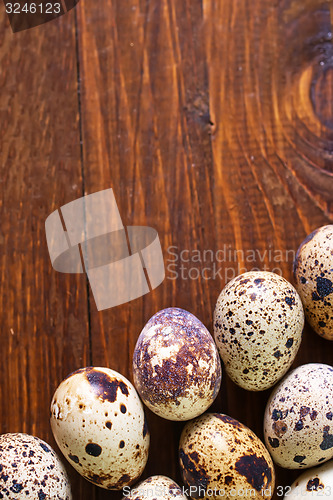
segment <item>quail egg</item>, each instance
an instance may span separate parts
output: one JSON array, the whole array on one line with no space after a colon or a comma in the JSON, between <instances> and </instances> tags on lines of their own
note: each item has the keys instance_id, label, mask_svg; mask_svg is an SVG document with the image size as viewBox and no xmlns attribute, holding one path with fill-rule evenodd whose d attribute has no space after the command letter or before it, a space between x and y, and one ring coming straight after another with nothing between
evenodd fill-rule
<instances>
[{"instance_id":1,"label":"quail egg","mask_svg":"<svg viewBox=\"0 0 333 500\"><path fill-rule=\"evenodd\" d=\"M0 436L0 498L16 500L21 499L38 500L45 499L71 500L72 498L70 485L66 470L56 454L50 446L42 440L33 436L21 433L14 434L4 434Z\"/></svg>"},{"instance_id":2,"label":"quail egg","mask_svg":"<svg viewBox=\"0 0 333 500\"><path fill-rule=\"evenodd\" d=\"M55 393L51 405L51 426L56 441L63 454L77 471L88 480L97 485L107 489L119 489L136 481L143 471L148 457L149 435L142 404L133 386L124 376L108 368L87 367L76 371L70 375L60 384Z\"/></svg>"},{"instance_id":3,"label":"quail egg","mask_svg":"<svg viewBox=\"0 0 333 500\"><path fill-rule=\"evenodd\" d=\"M303 303L306 317L313 329L321 336L329 340L333 340L333 225L328 225L318 229L313 232L303 241L298 249L294 263L294 275L296 287Z\"/></svg>"},{"instance_id":4,"label":"quail egg","mask_svg":"<svg viewBox=\"0 0 333 500\"><path fill-rule=\"evenodd\" d=\"M320 497L333 498L333 461L329 461L321 466L307 470L289 487L286 488L285 499L296 500L303 497L307 498Z\"/></svg>"},{"instance_id":5,"label":"quail egg","mask_svg":"<svg viewBox=\"0 0 333 500\"><path fill-rule=\"evenodd\" d=\"M264 432L266 445L275 463L283 467L293 469L308 468L326 461L333 457L333 368L328 365L317 363L313 363L300 366L289 373L274 390L267 403L264 419Z\"/></svg>"},{"instance_id":6,"label":"quail egg","mask_svg":"<svg viewBox=\"0 0 333 500\"><path fill-rule=\"evenodd\" d=\"M214 342L211 335L202 323L193 315L185 310L173 307L162 310L155 314L144 327L136 343L133 358L133 369L134 383L143 401L149 409L161 417L171 420L188 420L201 414L212 404L218 393L221 382L221 366L219 356Z\"/></svg>"},{"instance_id":7,"label":"quail egg","mask_svg":"<svg viewBox=\"0 0 333 500\"><path fill-rule=\"evenodd\" d=\"M187 497L182 493L182 489L171 479L165 476L160 475L156 475L148 478L137 485L132 489L128 487L123 488L124 495L123 500L153 500L168 500L172 499L177 500L187 500Z\"/></svg>"},{"instance_id":8,"label":"quail egg","mask_svg":"<svg viewBox=\"0 0 333 500\"><path fill-rule=\"evenodd\" d=\"M227 372L231 379L242 388L253 391L261 391L273 386L287 371L295 358L301 342L304 319L302 303L294 287L280 275L271 272L261 271L251 271L240 275L228 283L218 297L214 314L214 330L215 340Z\"/></svg>"},{"instance_id":9,"label":"quail egg","mask_svg":"<svg viewBox=\"0 0 333 500\"><path fill-rule=\"evenodd\" d=\"M188 494L193 498L213 498L217 500L237 498L253 498L262 500L262 498L272 498L275 482L275 476L274 467L270 455L262 442L250 429L236 420L226 415L217 413L208 413L186 424L180 439L179 456L182 478L185 485L188 489Z\"/></svg>"}]
</instances>

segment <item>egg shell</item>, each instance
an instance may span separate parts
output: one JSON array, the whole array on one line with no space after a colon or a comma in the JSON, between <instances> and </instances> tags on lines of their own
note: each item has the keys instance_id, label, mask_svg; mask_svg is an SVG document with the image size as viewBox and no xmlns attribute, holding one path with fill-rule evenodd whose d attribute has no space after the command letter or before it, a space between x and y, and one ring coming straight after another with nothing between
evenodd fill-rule
<instances>
[{"instance_id":1,"label":"egg shell","mask_svg":"<svg viewBox=\"0 0 333 500\"><path fill-rule=\"evenodd\" d=\"M95 484L107 489L119 489L136 481L143 471L148 458L149 440L149 434L141 401L133 386L124 376L108 368L94 367L87 367L76 371L70 375L60 384L55 393L51 405L51 426L56 442L64 455L75 469L85 478Z\"/></svg>"},{"instance_id":2,"label":"egg shell","mask_svg":"<svg viewBox=\"0 0 333 500\"><path fill-rule=\"evenodd\" d=\"M322 497L329 499L333 499L333 461L330 461L319 467L312 468L304 472L291 486L286 488L285 499L298 500L301 498L315 498Z\"/></svg>"},{"instance_id":3,"label":"egg shell","mask_svg":"<svg viewBox=\"0 0 333 500\"><path fill-rule=\"evenodd\" d=\"M289 373L274 390L269 399L266 408L264 418L264 432L266 445L275 463L285 468L296 469L308 468L319 464L333 457L333 368L328 365L316 363L301 365Z\"/></svg>"},{"instance_id":4,"label":"egg shell","mask_svg":"<svg viewBox=\"0 0 333 500\"><path fill-rule=\"evenodd\" d=\"M209 332L197 317L181 308L167 308L156 313L147 323L143 329L137 341L133 356L133 371L134 383L143 401L149 409L161 417L171 420L188 420L201 414L212 404L218 393L221 382L221 364L215 344Z\"/></svg>"},{"instance_id":5,"label":"egg shell","mask_svg":"<svg viewBox=\"0 0 333 500\"><path fill-rule=\"evenodd\" d=\"M289 282L279 275L271 272L261 271L251 271L238 276L228 283L218 297L214 314L214 334L216 343L227 373L236 384L245 389L253 391L261 391L271 387L286 373L294 360L301 342L304 323L304 314L301 301L295 289Z\"/></svg>"},{"instance_id":6,"label":"egg shell","mask_svg":"<svg viewBox=\"0 0 333 500\"><path fill-rule=\"evenodd\" d=\"M294 263L294 272L295 284L304 306L305 314L308 321L317 334L329 340L333 340L333 225L328 225L317 229L313 232L303 241L298 249Z\"/></svg>"},{"instance_id":7,"label":"egg shell","mask_svg":"<svg viewBox=\"0 0 333 500\"><path fill-rule=\"evenodd\" d=\"M190 422L185 426L180 439L179 456L182 478L185 485L189 489L189 495L193 498L213 498L217 500L236 498L253 498L262 500L262 498L272 498L275 484L275 475L273 463L267 449L257 436L248 428L236 420L226 415L217 413L208 413Z\"/></svg>"},{"instance_id":8,"label":"egg shell","mask_svg":"<svg viewBox=\"0 0 333 500\"><path fill-rule=\"evenodd\" d=\"M12 434L8 433L0 436L0 498L16 500L22 499L37 500L49 499L66 500L72 500L70 483L65 468L52 448L42 440L38 438L27 434L19 433Z\"/></svg>"},{"instance_id":9,"label":"egg shell","mask_svg":"<svg viewBox=\"0 0 333 500\"><path fill-rule=\"evenodd\" d=\"M182 492L182 490L178 484L168 477L161 475L156 475L148 478L131 489L129 487L125 487L123 500L170 500L171 498L175 500L187 500L187 497Z\"/></svg>"}]
</instances>

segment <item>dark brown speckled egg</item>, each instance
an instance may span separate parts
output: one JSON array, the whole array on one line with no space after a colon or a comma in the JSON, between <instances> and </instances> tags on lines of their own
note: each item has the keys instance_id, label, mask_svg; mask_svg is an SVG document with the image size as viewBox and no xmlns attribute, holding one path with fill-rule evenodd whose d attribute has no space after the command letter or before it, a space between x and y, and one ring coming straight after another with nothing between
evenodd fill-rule
<instances>
[{"instance_id":1,"label":"dark brown speckled egg","mask_svg":"<svg viewBox=\"0 0 333 500\"><path fill-rule=\"evenodd\" d=\"M246 390L261 391L273 386L285 374L292 364L297 353L301 342L304 323L304 313L300 298L296 290L289 282L279 275L271 272L259 271L251 271L238 276L227 284L218 297L214 314L214 333L216 343L228 374L234 382Z\"/></svg>"},{"instance_id":2,"label":"dark brown speckled egg","mask_svg":"<svg viewBox=\"0 0 333 500\"><path fill-rule=\"evenodd\" d=\"M175 420L188 420L201 414L212 404L218 393L221 382L221 366L217 349L211 335L199 319L189 312L175 307L162 310L157 313L147 322L140 335L136 344L133 357L133 369L134 383L143 401L151 411L166 419Z\"/></svg>"},{"instance_id":3,"label":"dark brown speckled egg","mask_svg":"<svg viewBox=\"0 0 333 500\"><path fill-rule=\"evenodd\" d=\"M312 467L333 458L333 366L317 363L310 363L298 367L287 375L274 390L267 403L264 419L264 432L266 445L275 463L283 467L291 469L300 469Z\"/></svg>"},{"instance_id":4,"label":"dark brown speckled egg","mask_svg":"<svg viewBox=\"0 0 333 500\"><path fill-rule=\"evenodd\" d=\"M50 446L42 440L33 436L21 433L15 434L4 434L0 436L0 498L15 500L21 499L38 500L72 500L70 484L65 468L56 454Z\"/></svg>"},{"instance_id":5,"label":"dark brown speckled egg","mask_svg":"<svg viewBox=\"0 0 333 500\"><path fill-rule=\"evenodd\" d=\"M324 465L306 470L303 474L294 481L290 488L286 488L285 500L299 500L302 498L308 499L322 497L329 499L333 499L333 460L325 463Z\"/></svg>"},{"instance_id":6,"label":"dark brown speckled egg","mask_svg":"<svg viewBox=\"0 0 333 500\"><path fill-rule=\"evenodd\" d=\"M297 252L294 264L294 275L296 287L303 303L306 317L310 324L317 334L329 340L333 340L333 225L328 225L317 229L308 236L301 244Z\"/></svg>"},{"instance_id":7,"label":"dark brown speckled egg","mask_svg":"<svg viewBox=\"0 0 333 500\"><path fill-rule=\"evenodd\" d=\"M76 371L70 375L60 384L55 393L51 405L51 427L56 441L60 449L69 462L84 478L105 489L118 490L137 481L144 469L148 456L150 438L146 422L143 406L134 387L124 376L108 368L88 367Z\"/></svg>"},{"instance_id":8,"label":"dark brown speckled egg","mask_svg":"<svg viewBox=\"0 0 333 500\"><path fill-rule=\"evenodd\" d=\"M236 420L226 415L217 413L208 413L188 423L182 433L179 448L179 458L183 482L188 489L189 495L193 498L199 498L219 500L237 498L271 499L273 495L275 482L275 473L273 463L267 449L257 436L248 428Z\"/></svg>"}]
</instances>

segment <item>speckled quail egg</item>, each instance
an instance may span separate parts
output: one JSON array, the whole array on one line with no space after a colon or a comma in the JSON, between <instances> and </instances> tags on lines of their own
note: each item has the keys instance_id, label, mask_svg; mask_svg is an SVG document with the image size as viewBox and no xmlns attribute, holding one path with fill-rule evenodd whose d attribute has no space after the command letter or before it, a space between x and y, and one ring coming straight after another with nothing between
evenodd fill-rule
<instances>
[{"instance_id":1,"label":"speckled quail egg","mask_svg":"<svg viewBox=\"0 0 333 500\"><path fill-rule=\"evenodd\" d=\"M138 339L135 348L133 358L133 369L134 383L144 403L156 414L166 419L175 420L188 420L201 414L212 404L218 393L221 382L221 364L216 347L211 335L198 318L183 309L173 307L159 311L147 322Z\"/></svg>"},{"instance_id":2,"label":"speckled quail egg","mask_svg":"<svg viewBox=\"0 0 333 500\"><path fill-rule=\"evenodd\" d=\"M296 500L302 498L325 497L329 499L333 498L333 461L329 461L321 466L307 470L289 487L285 487L285 499Z\"/></svg>"},{"instance_id":3,"label":"speckled quail egg","mask_svg":"<svg viewBox=\"0 0 333 500\"><path fill-rule=\"evenodd\" d=\"M149 441L149 434L142 404L133 386L124 376L108 368L87 367L76 371L70 375L60 384L55 393L51 405L51 426L56 441L63 454L78 472L85 478L95 484L107 489L119 489L136 481L143 471L148 457Z\"/></svg>"},{"instance_id":4,"label":"speckled quail egg","mask_svg":"<svg viewBox=\"0 0 333 500\"><path fill-rule=\"evenodd\" d=\"M218 297L214 314L214 333L216 343L228 374L233 381L244 389L255 391L264 390L272 386L287 372L295 357L300 345L304 323L304 315L301 301L294 287L280 275L271 272L261 271L252 271L240 275L228 283Z\"/></svg>"},{"instance_id":5,"label":"speckled quail egg","mask_svg":"<svg viewBox=\"0 0 333 500\"><path fill-rule=\"evenodd\" d=\"M328 225L318 229L313 232L303 241L298 249L294 263L294 275L296 287L303 303L306 317L313 329L321 336L329 340L333 340L333 225Z\"/></svg>"},{"instance_id":6,"label":"speckled quail egg","mask_svg":"<svg viewBox=\"0 0 333 500\"><path fill-rule=\"evenodd\" d=\"M316 363L301 365L289 373L274 390L267 403L264 419L264 434L267 447L274 461L280 466L291 469L308 468L328 460L333 457L333 368L328 365Z\"/></svg>"},{"instance_id":7,"label":"speckled quail egg","mask_svg":"<svg viewBox=\"0 0 333 500\"><path fill-rule=\"evenodd\" d=\"M126 486L123 490L124 495L123 500L163 500L168 500L172 499L177 500L187 500L187 497L184 495L180 486L171 479L165 476L160 475L156 475L148 478L137 485L132 489Z\"/></svg>"},{"instance_id":8,"label":"speckled quail egg","mask_svg":"<svg viewBox=\"0 0 333 500\"><path fill-rule=\"evenodd\" d=\"M267 449L257 436L246 426L226 415L217 413L208 413L186 424L180 439L179 456L182 478L184 483L188 489L188 494L193 498L212 498L216 500L240 498L253 498L262 500L262 498L272 498L275 482L275 475L273 463Z\"/></svg>"},{"instance_id":9,"label":"speckled quail egg","mask_svg":"<svg viewBox=\"0 0 333 500\"><path fill-rule=\"evenodd\" d=\"M16 500L20 499L39 500L47 499L72 500L70 484L65 468L52 448L42 440L33 436L21 433L14 434L4 434L0 436L0 498Z\"/></svg>"}]
</instances>

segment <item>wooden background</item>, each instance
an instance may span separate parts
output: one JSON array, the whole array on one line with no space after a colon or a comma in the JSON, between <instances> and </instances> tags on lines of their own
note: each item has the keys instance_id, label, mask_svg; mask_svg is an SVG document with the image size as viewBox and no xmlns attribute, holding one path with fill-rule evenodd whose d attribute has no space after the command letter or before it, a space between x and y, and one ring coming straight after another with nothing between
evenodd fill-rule
<instances>
[{"instance_id":1,"label":"wooden background","mask_svg":"<svg viewBox=\"0 0 333 500\"><path fill-rule=\"evenodd\" d=\"M109 366L131 379L131 357L137 337L148 318L163 307L178 306L193 312L212 332L212 314L218 294L231 274L256 267L269 269L280 268L286 278L292 280L292 254L308 232L333 220L333 2L310 0L81 0L77 7L61 18L36 28L13 35L2 4L0 11L0 262L1 337L0 360L0 432L29 432L55 445L49 425L49 404L55 388L68 373L84 365ZM125 225L147 225L157 228L168 267L170 244L180 250L237 249L239 259L220 263L222 277L214 279L174 279L167 267L166 279L154 292L121 306L98 312L84 275L59 274L52 269L46 245L44 222L50 212L77 198L112 186ZM180 481L177 460L177 443L183 425L165 421L148 412L151 435L151 456L143 477L160 472ZM269 391L253 394L236 387L225 374L220 394L213 407L242 421L262 437L262 417ZM303 342L294 366L311 361L332 363L332 344L318 337L306 326ZM70 468L75 500L119 498L119 494L99 490L82 479ZM290 484L299 473L278 470L278 485ZM281 250L281 262L276 262L265 250ZM256 250L256 262L249 262L249 250ZM204 264L183 263L187 270Z\"/></svg>"}]
</instances>

